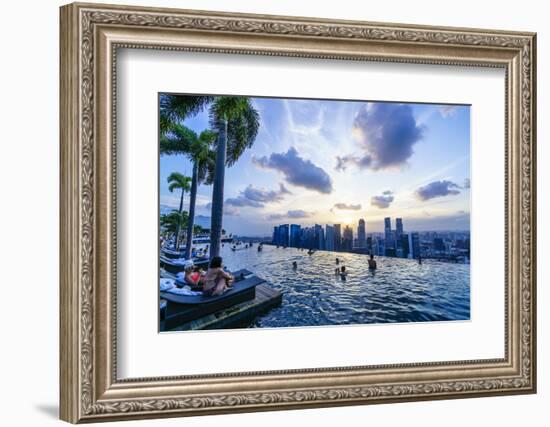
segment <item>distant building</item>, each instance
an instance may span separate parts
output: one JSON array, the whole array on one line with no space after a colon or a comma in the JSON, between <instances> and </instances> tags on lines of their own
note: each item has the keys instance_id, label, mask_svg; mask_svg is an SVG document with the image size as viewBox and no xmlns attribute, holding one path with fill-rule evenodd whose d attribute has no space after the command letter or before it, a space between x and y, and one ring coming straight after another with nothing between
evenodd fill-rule
<instances>
[{"instance_id":1,"label":"distant building","mask_svg":"<svg viewBox=\"0 0 550 427\"><path fill-rule=\"evenodd\" d=\"M410 251L409 236L408 234L402 234L401 239L401 253L400 257L405 258L409 258Z\"/></svg>"},{"instance_id":2,"label":"distant building","mask_svg":"<svg viewBox=\"0 0 550 427\"><path fill-rule=\"evenodd\" d=\"M373 254L373 238L374 237L371 236L367 237L367 241L366 244L368 253Z\"/></svg>"},{"instance_id":3,"label":"distant building","mask_svg":"<svg viewBox=\"0 0 550 427\"><path fill-rule=\"evenodd\" d=\"M393 240L393 235L391 227L391 218L387 216L384 220L384 232L386 253L389 248L393 248L394 247Z\"/></svg>"},{"instance_id":4,"label":"distant building","mask_svg":"<svg viewBox=\"0 0 550 427\"><path fill-rule=\"evenodd\" d=\"M285 247L289 246L289 224L279 225L280 243L280 245Z\"/></svg>"},{"instance_id":5,"label":"distant building","mask_svg":"<svg viewBox=\"0 0 550 427\"><path fill-rule=\"evenodd\" d=\"M353 243L353 231L351 227L347 226L345 226L343 233L342 246L342 250L347 252L351 252L352 251Z\"/></svg>"},{"instance_id":6,"label":"distant building","mask_svg":"<svg viewBox=\"0 0 550 427\"><path fill-rule=\"evenodd\" d=\"M322 226L318 224L315 224L315 249L324 250L325 248L325 242L324 231Z\"/></svg>"},{"instance_id":7,"label":"distant building","mask_svg":"<svg viewBox=\"0 0 550 427\"><path fill-rule=\"evenodd\" d=\"M334 227L329 225L326 225L325 230L325 249L328 251L333 251L335 250L334 245Z\"/></svg>"},{"instance_id":8,"label":"distant building","mask_svg":"<svg viewBox=\"0 0 550 427\"><path fill-rule=\"evenodd\" d=\"M359 219L357 233L357 247L361 248L365 248L366 246L366 225L364 219Z\"/></svg>"},{"instance_id":9,"label":"distant building","mask_svg":"<svg viewBox=\"0 0 550 427\"><path fill-rule=\"evenodd\" d=\"M296 224L291 224L290 227L290 231L289 246L292 247L300 247L301 233L301 226Z\"/></svg>"},{"instance_id":10,"label":"distant building","mask_svg":"<svg viewBox=\"0 0 550 427\"><path fill-rule=\"evenodd\" d=\"M380 238L376 238L375 243L375 249L374 251L376 255L381 256L385 256L385 242L384 240Z\"/></svg>"},{"instance_id":11,"label":"distant building","mask_svg":"<svg viewBox=\"0 0 550 427\"><path fill-rule=\"evenodd\" d=\"M420 243L419 233L415 232L409 234L409 249L410 247L409 258L415 259L419 258L421 254Z\"/></svg>"},{"instance_id":12,"label":"distant building","mask_svg":"<svg viewBox=\"0 0 550 427\"><path fill-rule=\"evenodd\" d=\"M436 251L440 252L444 252L445 250L445 246L443 238L437 237L433 239L433 246L435 250Z\"/></svg>"},{"instance_id":13,"label":"distant building","mask_svg":"<svg viewBox=\"0 0 550 427\"><path fill-rule=\"evenodd\" d=\"M403 257L404 250L403 249L403 243L402 239L403 233L403 223L402 218L396 218L395 242L396 254L397 257Z\"/></svg>"},{"instance_id":14,"label":"distant building","mask_svg":"<svg viewBox=\"0 0 550 427\"><path fill-rule=\"evenodd\" d=\"M401 238L403 234L403 225L402 218L396 218L396 233L395 233L397 242L398 241L401 241Z\"/></svg>"},{"instance_id":15,"label":"distant building","mask_svg":"<svg viewBox=\"0 0 550 427\"><path fill-rule=\"evenodd\" d=\"M339 224L334 224L334 250L337 251L341 251L342 249L342 238L341 225Z\"/></svg>"}]
</instances>

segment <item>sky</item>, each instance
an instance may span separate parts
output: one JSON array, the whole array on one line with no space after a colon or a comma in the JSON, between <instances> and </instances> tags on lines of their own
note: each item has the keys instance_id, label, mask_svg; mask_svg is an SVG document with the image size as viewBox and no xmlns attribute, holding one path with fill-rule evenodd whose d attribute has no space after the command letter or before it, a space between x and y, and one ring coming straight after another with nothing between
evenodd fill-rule
<instances>
[{"instance_id":1,"label":"sky","mask_svg":"<svg viewBox=\"0 0 550 427\"><path fill-rule=\"evenodd\" d=\"M392 217L392 228L396 217L402 217L405 231L470 230L470 107L462 105L423 104L356 101L284 99L280 98L251 98L260 116L260 128L255 142L232 167L226 169L223 227L230 233L249 236L269 236L274 225L295 223L303 226L338 223L356 228L359 219L363 218L367 225L367 233L383 231L383 218ZM175 208L179 206L180 191L169 193L167 181L168 174L175 171L191 176L192 163L183 155L164 156L160 157L160 203ZM212 186L200 185L197 198L197 215L210 216ZM204 111L182 123L198 133L208 128L208 112ZM186 194L184 205L188 204L190 197Z\"/></svg>"}]
</instances>

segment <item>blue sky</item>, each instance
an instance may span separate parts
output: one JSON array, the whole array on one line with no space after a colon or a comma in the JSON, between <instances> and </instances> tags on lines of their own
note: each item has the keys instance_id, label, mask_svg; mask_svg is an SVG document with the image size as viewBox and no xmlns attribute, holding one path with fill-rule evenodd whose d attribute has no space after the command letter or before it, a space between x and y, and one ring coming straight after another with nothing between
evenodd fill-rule
<instances>
[{"instance_id":1,"label":"blue sky","mask_svg":"<svg viewBox=\"0 0 550 427\"><path fill-rule=\"evenodd\" d=\"M445 230L469 230L470 196L470 106L350 101L252 98L253 104L260 114L260 130L252 148L247 150L235 165L226 169L225 192L224 228L229 232L241 235L269 235L274 225L285 223L296 223L304 225L341 223L355 226L360 218L366 219L367 232L383 231L383 217L402 217L405 231ZM178 207L180 193L170 193L166 179L171 172L177 171L191 176L192 165L183 155L160 157L160 202L164 205ZM198 192L197 214L210 216L207 204L211 202L212 187L201 185ZM208 113L202 112L183 123L198 133L208 128Z\"/></svg>"}]
</instances>

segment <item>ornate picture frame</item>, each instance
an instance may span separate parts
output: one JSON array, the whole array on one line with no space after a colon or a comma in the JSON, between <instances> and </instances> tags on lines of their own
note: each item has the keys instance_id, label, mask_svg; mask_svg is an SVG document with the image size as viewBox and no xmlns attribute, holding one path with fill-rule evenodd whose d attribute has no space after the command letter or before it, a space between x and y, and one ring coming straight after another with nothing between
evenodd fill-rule
<instances>
[{"instance_id":1,"label":"ornate picture frame","mask_svg":"<svg viewBox=\"0 0 550 427\"><path fill-rule=\"evenodd\" d=\"M535 393L536 389L536 35L531 33L360 22L76 3L61 7L60 68L61 201L60 208L60 417L71 423L318 407L511 394ZM505 357L501 359L345 367L129 379L117 379L116 290L116 101L116 64L118 48L172 50L327 59L489 67L502 68L506 73L505 166L506 207L505 218Z\"/></svg>"}]
</instances>

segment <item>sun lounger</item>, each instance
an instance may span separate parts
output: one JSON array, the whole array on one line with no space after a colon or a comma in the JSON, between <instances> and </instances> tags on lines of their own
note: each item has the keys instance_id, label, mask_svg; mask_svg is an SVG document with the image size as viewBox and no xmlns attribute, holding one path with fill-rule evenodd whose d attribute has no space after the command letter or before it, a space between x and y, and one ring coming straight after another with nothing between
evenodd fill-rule
<instances>
[{"instance_id":1,"label":"sun lounger","mask_svg":"<svg viewBox=\"0 0 550 427\"><path fill-rule=\"evenodd\" d=\"M171 249L165 248L161 248L161 254L165 257L171 259L184 258L185 256L185 251L178 251Z\"/></svg>"},{"instance_id":2,"label":"sun lounger","mask_svg":"<svg viewBox=\"0 0 550 427\"><path fill-rule=\"evenodd\" d=\"M175 295L167 292L160 292L160 297L168 302L165 317L165 329L171 329L182 324L215 312L255 298L255 287L266 281L256 276L252 276L235 282L232 288L221 295L215 296L206 296L202 295L192 296Z\"/></svg>"}]
</instances>

